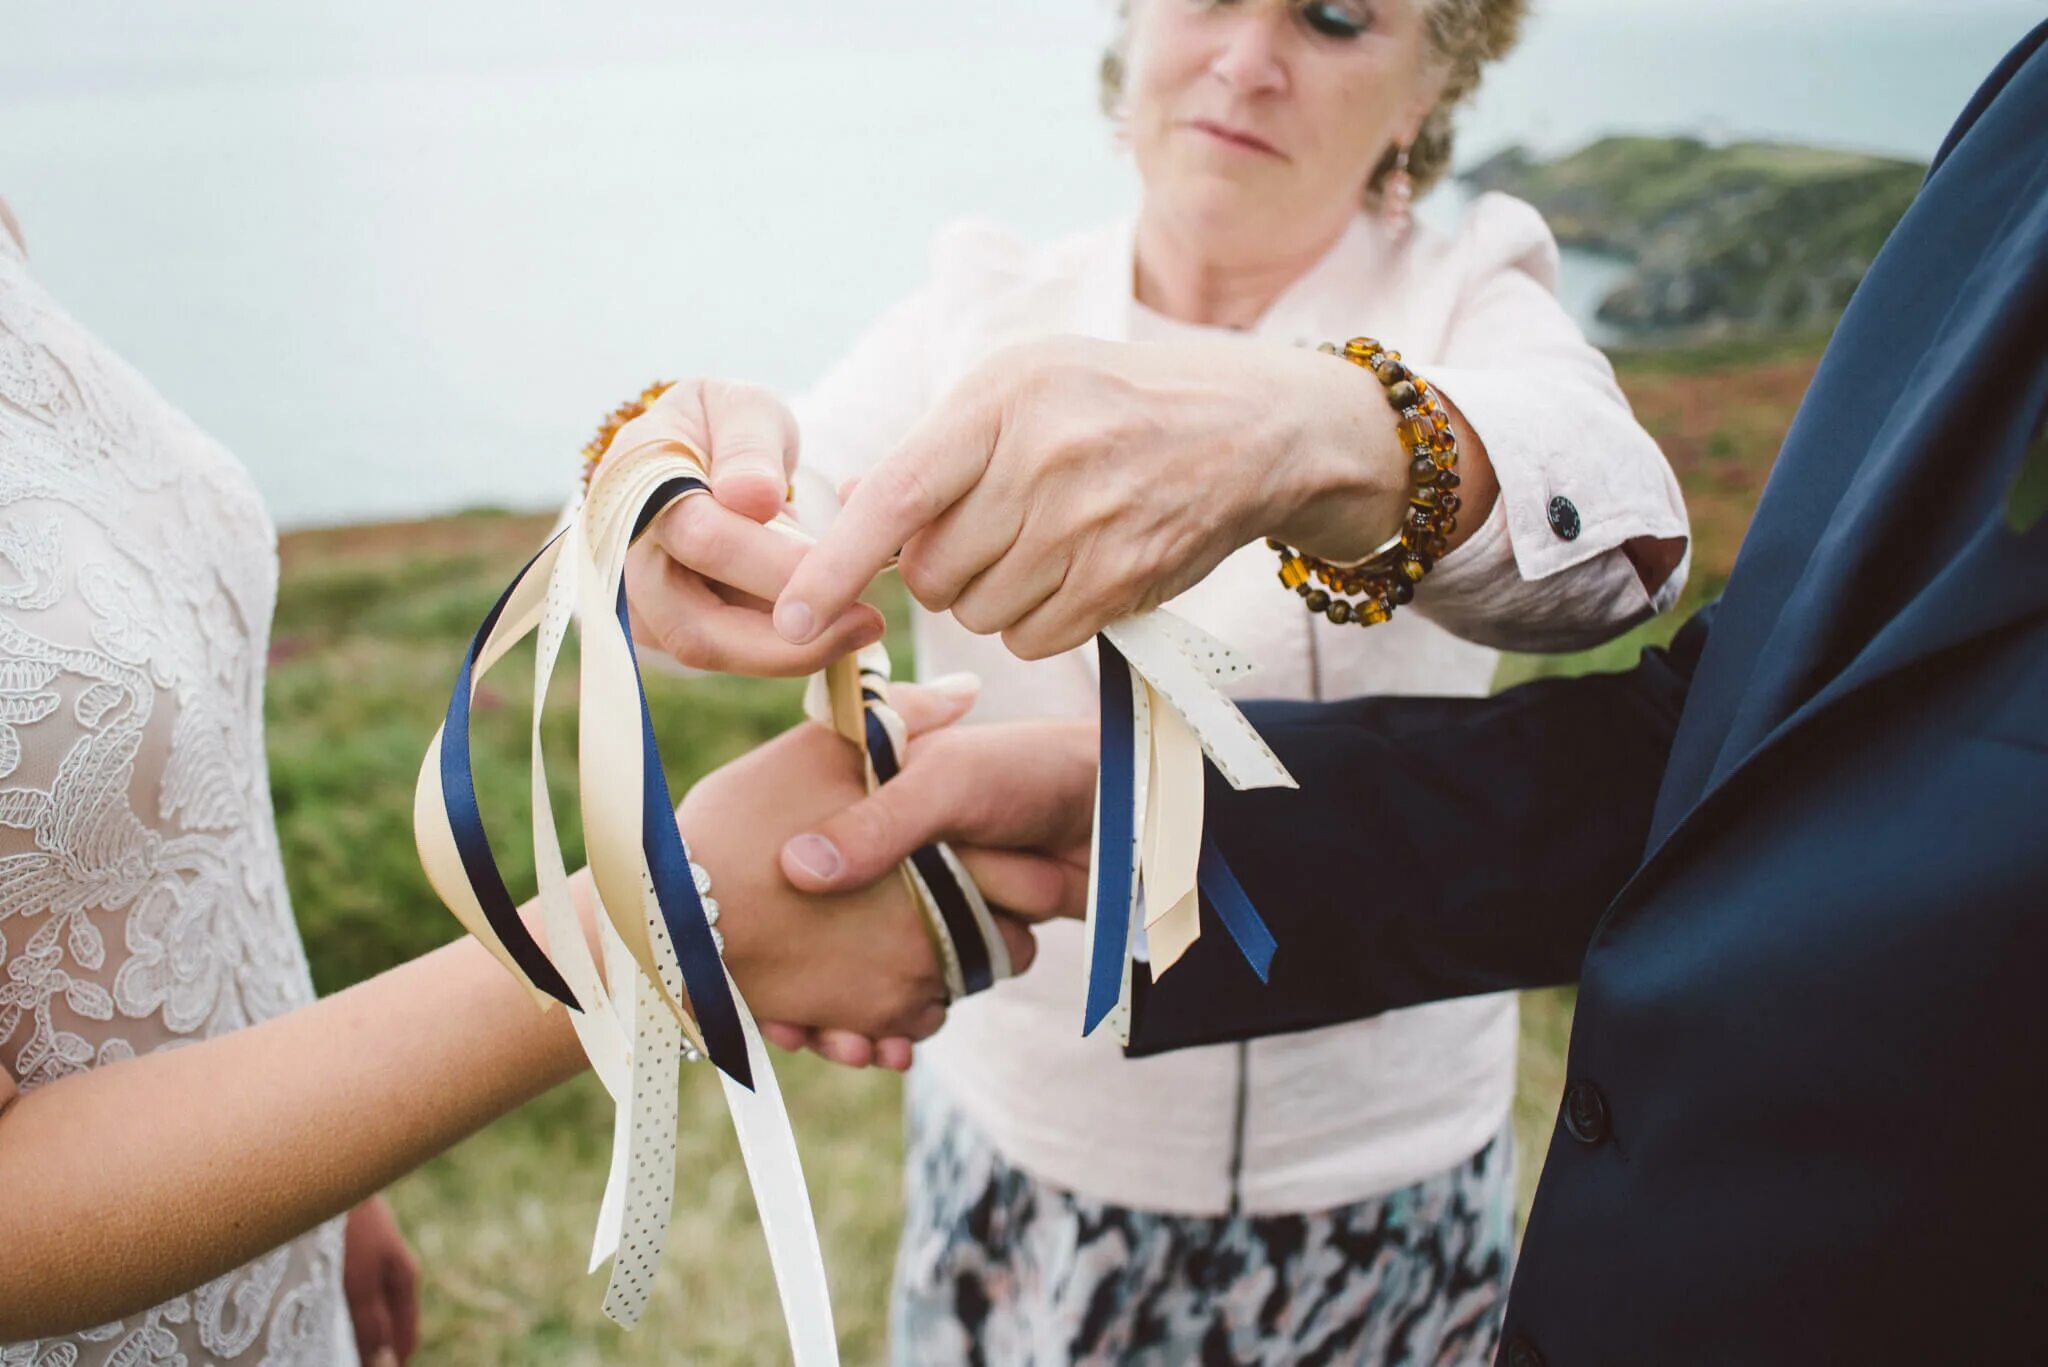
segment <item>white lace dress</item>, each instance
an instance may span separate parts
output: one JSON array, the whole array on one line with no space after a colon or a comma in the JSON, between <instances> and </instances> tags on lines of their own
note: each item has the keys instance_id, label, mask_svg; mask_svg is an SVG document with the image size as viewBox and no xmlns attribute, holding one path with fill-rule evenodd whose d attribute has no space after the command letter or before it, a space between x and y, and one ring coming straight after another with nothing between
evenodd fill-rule
<instances>
[{"instance_id":1,"label":"white lace dress","mask_svg":"<svg viewBox=\"0 0 2048 1367\"><path fill-rule=\"evenodd\" d=\"M274 530L244 469L106 348L80 329L31 278L19 246L0 229L0 1063L25 1091L93 1067L210 1038L310 1003L314 994L282 873L266 770L261 701L277 573ZM73 1367L77 1364L331 1364L355 1361L339 1284L343 1229L339 1221L152 1310L63 1339L0 1347L3 1367ZM224 1152L259 1137L222 1134Z\"/></svg>"}]
</instances>

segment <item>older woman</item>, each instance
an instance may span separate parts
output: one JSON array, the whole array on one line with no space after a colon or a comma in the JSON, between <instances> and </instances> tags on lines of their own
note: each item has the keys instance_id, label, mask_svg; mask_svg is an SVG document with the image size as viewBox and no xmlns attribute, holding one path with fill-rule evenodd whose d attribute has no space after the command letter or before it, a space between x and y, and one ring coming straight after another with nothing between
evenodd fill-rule
<instances>
[{"instance_id":1,"label":"older woman","mask_svg":"<svg viewBox=\"0 0 2048 1367\"><path fill-rule=\"evenodd\" d=\"M733 525L772 510L795 448L787 417L758 397L710 385L706 429L721 501L672 516L634 580L642 631L694 662L800 668L879 629L852 598L898 547L914 595L919 671L980 674L979 719L1091 714L1097 694L1087 636L1108 619L1162 602L1255 657L1257 695L1482 694L1502 648L1569 649L1604 640L1672 603L1682 586L1686 520L1673 474L1554 295L1556 246L1531 208L1489 194L1447 234L1409 223L1406 202L1446 168L1452 108L1515 37L1523 0L1341 0L1337 3L1137 1L1104 67L1109 101L1145 183L1137 218L1042 248L980 225L941 234L926 284L882 319L794 410L808 470L861 481L831 533L796 567ZM1457 1001L1300 1036L1128 1062L1105 1035L1080 1038L1083 932L1067 923L1039 932L1046 969L959 1004L913 1070L905 1223L892 1327L899 1361L1466 1362L1489 1354L1512 1258L1515 1002L1508 996ZM1400 524L1411 462L1375 378L1310 348L1366 331L1389 341L1446 401L1460 439L1463 509L1440 563L1390 622L1364 630L1312 615L1276 581L1266 534L1339 561L1364 557ZM697 573L779 599L773 625L694 635L677 585L703 592ZM1373 849L1327 872L1373 897ZM793 847L798 862L826 875L840 856L822 838ZM824 1039L825 1051L861 1062L865 1041Z\"/></svg>"}]
</instances>

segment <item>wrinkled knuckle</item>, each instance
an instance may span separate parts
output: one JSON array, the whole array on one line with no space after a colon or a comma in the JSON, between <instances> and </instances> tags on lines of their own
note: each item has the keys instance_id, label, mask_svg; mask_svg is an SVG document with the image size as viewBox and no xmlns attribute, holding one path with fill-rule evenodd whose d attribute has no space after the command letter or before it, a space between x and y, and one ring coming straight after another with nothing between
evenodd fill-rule
<instances>
[{"instance_id":1,"label":"wrinkled knuckle","mask_svg":"<svg viewBox=\"0 0 2048 1367\"><path fill-rule=\"evenodd\" d=\"M898 571L907 591L921 604L927 604L936 599L943 585L929 554L921 548L906 547L898 562Z\"/></svg>"},{"instance_id":2,"label":"wrinkled knuckle","mask_svg":"<svg viewBox=\"0 0 2048 1367\"><path fill-rule=\"evenodd\" d=\"M702 662L711 651L711 641L693 613L662 613L657 620L647 622L657 648L675 660L702 667Z\"/></svg>"},{"instance_id":3,"label":"wrinkled knuckle","mask_svg":"<svg viewBox=\"0 0 2048 1367\"><path fill-rule=\"evenodd\" d=\"M1033 662L1047 658L1058 652L1051 646L1051 638L1043 626L1035 624L1022 624L1011 627L1003 632L1001 638L1006 648L1019 659L1026 662Z\"/></svg>"},{"instance_id":4,"label":"wrinkled knuckle","mask_svg":"<svg viewBox=\"0 0 2048 1367\"><path fill-rule=\"evenodd\" d=\"M955 603L952 609L954 618L970 633L981 636L993 635L1010 625L1009 620L985 602L970 598Z\"/></svg>"},{"instance_id":5,"label":"wrinkled knuckle","mask_svg":"<svg viewBox=\"0 0 2048 1367\"><path fill-rule=\"evenodd\" d=\"M712 503L707 497L684 499L682 505L670 512L664 531L663 543L673 558L692 568L705 569L717 566L730 549L728 540Z\"/></svg>"},{"instance_id":6,"label":"wrinkled knuckle","mask_svg":"<svg viewBox=\"0 0 2048 1367\"><path fill-rule=\"evenodd\" d=\"M692 613L665 613L657 620L645 624L651 629L658 648L669 656L687 664L698 664L700 648L705 644L705 634Z\"/></svg>"},{"instance_id":7,"label":"wrinkled knuckle","mask_svg":"<svg viewBox=\"0 0 2048 1367\"><path fill-rule=\"evenodd\" d=\"M923 472L906 462L894 462L881 467L867 478L873 482L876 497L887 510L903 515L921 524L941 510L936 494Z\"/></svg>"},{"instance_id":8,"label":"wrinkled knuckle","mask_svg":"<svg viewBox=\"0 0 2048 1367\"><path fill-rule=\"evenodd\" d=\"M1085 474L1088 481L1061 487L1071 496L1080 493L1080 519L1084 525L1099 525L1104 515L1099 510L1121 503L1101 481L1100 472L1104 464L1102 439L1098 433L1084 426L1063 424L1044 444L1040 461L1047 471L1078 478ZM1110 511L1112 517L1122 509L1116 507Z\"/></svg>"}]
</instances>

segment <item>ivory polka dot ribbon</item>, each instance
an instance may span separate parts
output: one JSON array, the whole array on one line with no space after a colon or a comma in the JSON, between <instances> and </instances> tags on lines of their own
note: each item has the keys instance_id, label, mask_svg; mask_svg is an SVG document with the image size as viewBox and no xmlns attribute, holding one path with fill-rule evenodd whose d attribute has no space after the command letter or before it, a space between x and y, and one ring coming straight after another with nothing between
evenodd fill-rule
<instances>
[{"instance_id":1,"label":"ivory polka dot ribbon","mask_svg":"<svg viewBox=\"0 0 2048 1367\"><path fill-rule=\"evenodd\" d=\"M723 963L709 874L691 862L676 823L637 666L622 583L626 553L654 518L677 500L708 492L702 464L666 410L655 408L619 428L577 508L493 604L462 663L442 727L427 751L416 793L415 833L430 883L455 916L545 1007L566 1004L580 1043L615 1104L613 1156L590 1258L591 1271L611 1262L603 1309L630 1328L646 1307L673 1213L680 1064L708 1055L720 1078L763 1223L795 1360L799 1365L838 1361L821 1251L789 1119L757 1026ZM469 710L483 675L529 634L538 636L530 743L533 834L543 948L518 915L483 828L470 760ZM580 626L579 791L598 916L601 974L577 919L548 794L539 715L570 623ZM979 990L1010 974L1007 953L979 891L949 849L937 844L915 852L902 874L924 915L953 995ZM894 776L904 762L905 727L888 704L888 655L878 648L834 665L813 682L808 708L861 748L870 789Z\"/></svg>"}]
</instances>

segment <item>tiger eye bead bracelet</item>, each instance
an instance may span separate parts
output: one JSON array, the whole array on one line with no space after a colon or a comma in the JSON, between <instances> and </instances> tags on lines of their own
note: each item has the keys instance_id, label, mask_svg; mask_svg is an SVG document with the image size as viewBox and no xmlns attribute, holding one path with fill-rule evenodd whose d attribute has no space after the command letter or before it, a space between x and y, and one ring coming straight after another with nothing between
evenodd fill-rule
<instances>
[{"instance_id":1,"label":"tiger eye bead bracelet","mask_svg":"<svg viewBox=\"0 0 2048 1367\"><path fill-rule=\"evenodd\" d=\"M604 418L594 436L582 449L581 481L583 488L587 490L598 466L619 429L643 414L673 386L672 381L656 381L647 386L639 395L624 402Z\"/></svg>"},{"instance_id":2,"label":"tiger eye bead bracelet","mask_svg":"<svg viewBox=\"0 0 2048 1367\"><path fill-rule=\"evenodd\" d=\"M1417 585L1446 552L1460 506L1457 442L1449 415L1428 382L1405 367L1399 352L1386 350L1377 340L1360 337L1339 346L1325 342L1318 350L1338 356L1373 374L1397 415L1397 433L1410 458L1411 495L1399 533L1362 561L1340 565L1298 552L1275 538L1267 542L1279 555L1281 584L1301 596L1309 611L1326 616L1332 623L1371 626L1387 621L1396 609L1412 600Z\"/></svg>"}]
</instances>

